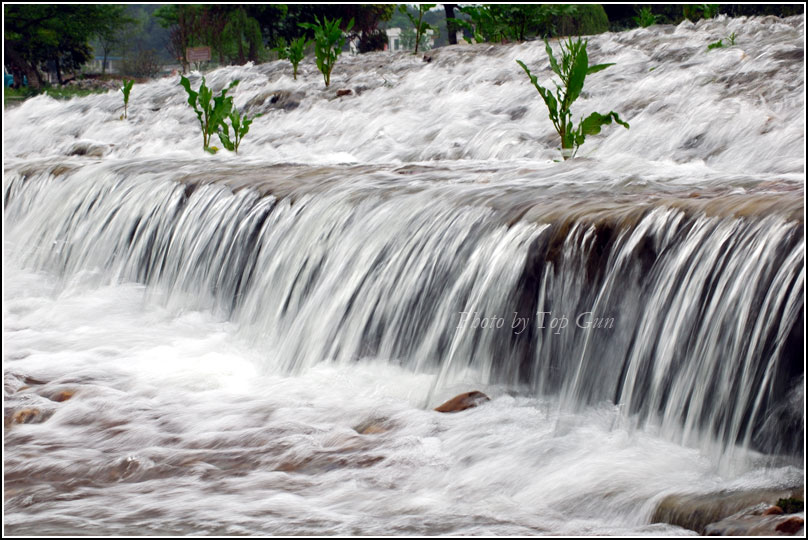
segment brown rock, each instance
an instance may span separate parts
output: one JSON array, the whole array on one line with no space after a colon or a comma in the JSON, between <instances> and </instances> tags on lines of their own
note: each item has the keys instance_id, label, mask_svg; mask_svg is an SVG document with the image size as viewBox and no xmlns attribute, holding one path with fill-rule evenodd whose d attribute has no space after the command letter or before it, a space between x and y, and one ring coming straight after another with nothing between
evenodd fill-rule
<instances>
[{"instance_id":1,"label":"brown rock","mask_svg":"<svg viewBox=\"0 0 808 540\"><path fill-rule=\"evenodd\" d=\"M771 507L764 511L762 515L778 515L783 514L783 509L776 505Z\"/></svg>"},{"instance_id":2,"label":"brown rock","mask_svg":"<svg viewBox=\"0 0 808 540\"><path fill-rule=\"evenodd\" d=\"M351 89L341 89L336 92L336 96L339 97L350 95L353 93Z\"/></svg>"},{"instance_id":3,"label":"brown rock","mask_svg":"<svg viewBox=\"0 0 808 540\"><path fill-rule=\"evenodd\" d=\"M775 531L790 534L795 534L801 530L804 526L804 521L802 518L794 516L782 522L776 526Z\"/></svg>"},{"instance_id":4,"label":"brown rock","mask_svg":"<svg viewBox=\"0 0 808 540\"><path fill-rule=\"evenodd\" d=\"M58 392L50 397L51 400L57 402L62 402L72 398L75 393L75 390L63 390Z\"/></svg>"},{"instance_id":5,"label":"brown rock","mask_svg":"<svg viewBox=\"0 0 808 540\"><path fill-rule=\"evenodd\" d=\"M12 423L19 424L33 423L36 419L40 416L41 412L39 409L31 408L33 409L25 409L18 411L13 415L12 419Z\"/></svg>"},{"instance_id":6,"label":"brown rock","mask_svg":"<svg viewBox=\"0 0 808 540\"><path fill-rule=\"evenodd\" d=\"M490 401L489 397L483 393L478 391L473 391L461 394L447 401L434 409L436 411L446 413L463 411L464 410L475 407L484 402Z\"/></svg>"}]
</instances>

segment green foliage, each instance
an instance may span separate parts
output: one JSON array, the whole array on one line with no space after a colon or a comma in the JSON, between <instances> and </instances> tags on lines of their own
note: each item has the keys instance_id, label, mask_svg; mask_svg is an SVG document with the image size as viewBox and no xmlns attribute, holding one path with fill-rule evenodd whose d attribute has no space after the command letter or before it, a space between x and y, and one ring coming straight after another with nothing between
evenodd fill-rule
<instances>
[{"instance_id":1,"label":"green foliage","mask_svg":"<svg viewBox=\"0 0 808 540\"><path fill-rule=\"evenodd\" d=\"M570 13L562 13L559 15L551 15L549 22L546 26L548 30L545 35L581 36L586 35L594 35L609 31L609 19L602 5L596 4L582 4L574 6L574 10Z\"/></svg>"},{"instance_id":2,"label":"green foliage","mask_svg":"<svg viewBox=\"0 0 808 540\"><path fill-rule=\"evenodd\" d=\"M283 45L275 49L278 53L280 58L284 58L289 59L293 66L293 76L296 81L299 63L301 62L305 55L305 48L309 45L310 41L305 38L305 36L301 36L287 45Z\"/></svg>"},{"instance_id":3,"label":"green foliage","mask_svg":"<svg viewBox=\"0 0 808 540\"><path fill-rule=\"evenodd\" d=\"M726 45L723 42L723 38L715 42L709 44L707 48L708 51L713 49L734 46L737 36L735 32L733 32L726 38L730 44Z\"/></svg>"},{"instance_id":4,"label":"green foliage","mask_svg":"<svg viewBox=\"0 0 808 540\"><path fill-rule=\"evenodd\" d=\"M214 97L212 90L207 87L203 78L198 92L193 91L190 86L190 81L182 75L180 82L188 96L188 102L194 110L198 118L203 136L203 150L212 153L216 153L217 149L210 146L210 140L212 135L219 132L221 126L232 111L232 98L226 95L229 90L238 84L238 80L233 81L229 86L222 90L220 96Z\"/></svg>"},{"instance_id":5,"label":"green foliage","mask_svg":"<svg viewBox=\"0 0 808 540\"><path fill-rule=\"evenodd\" d=\"M579 146L584 143L586 135L595 135L601 132L601 126L611 124L612 120L629 129L629 124L621 120L616 112L612 111L603 115L596 112L581 120L576 128L571 117L571 106L582 92L586 76L614 65L608 64L589 65L586 49L588 42L579 38L574 42L570 37L566 43L561 42L561 62L556 59L548 42L545 40L546 49L552 71L561 79L561 84L555 83L556 87L555 95L549 90L538 83L537 77L533 75L525 64L518 59L517 62L527 74L531 82L537 90L548 108L550 118L561 139L562 156L565 160L575 155Z\"/></svg>"},{"instance_id":6,"label":"green foliage","mask_svg":"<svg viewBox=\"0 0 808 540\"><path fill-rule=\"evenodd\" d=\"M429 30L437 31L437 28L430 25L423 20L424 14L431 9L435 7L438 4L416 4L418 9L418 14L417 18L412 14L407 11L406 5L399 5L399 11L407 16L414 27L415 33L415 39L414 54L418 53L419 46Z\"/></svg>"},{"instance_id":7,"label":"green foliage","mask_svg":"<svg viewBox=\"0 0 808 540\"><path fill-rule=\"evenodd\" d=\"M709 19L718 15L720 6L719 4L685 4L683 7L683 16L693 22L703 19Z\"/></svg>"},{"instance_id":8,"label":"green foliage","mask_svg":"<svg viewBox=\"0 0 808 540\"><path fill-rule=\"evenodd\" d=\"M555 35L557 23L564 17L575 16L579 10L588 10L588 5L542 4L490 4L492 5L462 6L457 9L470 18L470 22L459 19L450 19L453 24L471 31L476 42L486 41L491 42L522 41L531 36L539 35L546 36ZM605 13L600 7L600 11L605 18ZM606 19L606 29L608 29L608 19Z\"/></svg>"},{"instance_id":9,"label":"green foliage","mask_svg":"<svg viewBox=\"0 0 808 540\"><path fill-rule=\"evenodd\" d=\"M656 24L657 16L652 13L651 8L646 6L640 9L637 16L632 18L638 26L645 28L650 26Z\"/></svg>"},{"instance_id":10,"label":"green foliage","mask_svg":"<svg viewBox=\"0 0 808 540\"><path fill-rule=\"evenodd\" d=\"M227 95L228 91L238 84L238 80L233 81L230 85L223 89L218 97L214 97L212 91L206 86L204 76L198 92L191 90L189 80L182 75L180 82L188 95L188 102L193 108L198 118L203 136L203 149L210 153L215 154L219 149L210 145L212 134L217 134L223 146L227 149L237 153L241 142L249 130L252 123L260 114L250 118L233 108L233 98ZM225 122L230 119L230 126ZM230 133L231 127L233 131L232 137Z\"/></svg>"},{"instance_id":11,"label":"green foliage","mask_svg":"<svg viewBox=\"0 0 808 540\"><path fill-rule=\"evenodd\" d=\"M315 23L300 23L301 27L313 31L315 39L315 57L318 68L323 75L326 87L330 86L331 73L345 43L342 30L340 29L341 19L337 19L329 21L328 17L324 17L322 24L315 16ZM355 20L351 19L346 27L345 32L349 32L353 25Z\"/></svg>"},{"instance_id":12,"label":"green foliage","mask_svg":"<svg viewBox=\"0 0 808 540\"><path fill-rule=\"evenodd\" d=\"M71 4L4 4L4 63L14 76L16 82L26 76L30 85L43 87L45 83L41 71L46 62L53 65L60 83L64 72L77 70L93 56L89 41L102 33L113 31L125 22L120 10L103 5Z\"/></svg>"},{"instance_id":13,"label":"green foliage","mask_svg":"<svg viewBox=\"0 0 808 540\"><path fill-rule=\"evenodd\" d=\"M220 46L225 56L233 63L243 64L249 61L258 62L264 58L264 49L260 26L257 20L249 16L243 6L231 11L227 14L226 23L222 32L223 41Z\"/></svg>"},{"instance_id":14,"label":"green foliage","mask_svg":"<svg viewBox=\"0 0 808 540\"><path fill-rule=\"evenodd\" d=\"M123 119L127 118L127 110L129 99L130 93L134 83L134 80L129 80L123 79L123 85L120 90L121 90L123 94L124 104L124 113L122 117Z\"/></svg>"},{"instance_id":15,"label":"green foliage","mask_svg":"<svg viewBox=\"0 0 808 540\"><path fill-rule=\"evenodd\" d=\"M804 501L793 497L787 498L782 498L777 501L776 505L782 509L784 513L788 514L793 513L802 512L804 509Z\"/></svg>"},{"instance_id":16,"label":"green foliage","mask_svg":"<svg viewBox=\"0 0 808 540\"><path fill-rule=\"evenodd\" d=\"M261 116L261 113L251 118L244 116L237 110L233 109L228 116L230 120L233 131L233 137L230 136L230 129L226 123L222 122L217 133L220 140L225 148L236 153L243 138L249 131L250 126L255 118Z\"/></svg>"}]
</instances>

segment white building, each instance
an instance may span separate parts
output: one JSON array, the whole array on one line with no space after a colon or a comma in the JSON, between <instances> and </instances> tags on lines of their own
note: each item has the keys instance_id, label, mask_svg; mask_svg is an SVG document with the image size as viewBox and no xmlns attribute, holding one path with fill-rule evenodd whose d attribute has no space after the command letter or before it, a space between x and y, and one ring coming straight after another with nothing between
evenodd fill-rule
<instances>
[{"instance_id":1,"label":"white building","mask_svg":"<svg viewBox=\"0 0 808 540\"><path fill-rule=\"evenodd\" d=\"M403 43L402 36L403 29L397 27L387 29L386 31L388 38L388 51L400 51L405 50ZM432 29L428 29L426 32L427 42L427 46L423 50L428 50L434 48L435 37ZM410 30L415 34L414 33L414 29Z\"/></svg>"}]
</instances>

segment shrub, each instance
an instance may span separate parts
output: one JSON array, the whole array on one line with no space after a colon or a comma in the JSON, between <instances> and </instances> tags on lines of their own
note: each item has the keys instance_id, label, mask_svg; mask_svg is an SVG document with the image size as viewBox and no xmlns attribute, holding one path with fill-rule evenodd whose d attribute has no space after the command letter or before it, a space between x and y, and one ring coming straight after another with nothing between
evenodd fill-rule
<instances>
[{"instance_id":1,"label":"shrub","mask_svg":"<svg viewBox=\"0 0 808 540\"><path fill-rule=\"evenodd\" d=\"M341 50L345 43L343 32L340 28L341 18L330 21L325 16L321 24L315 15L315 24L309 23L299 23L299 26L303 28L313 30L315 35L315 55L318 68L323 75L326 87L330 86L330 81L331 73L338 57L341 53ZM348 32L353 26L355 20L351 18L344 32Z\"/></svg>"},{"instance_id":2,"label":"shrub","mask_svg":"<svg viewBox=\"0 0 808 540\"><path fill-rule=\"evenodd\" d=\"M564 14L559 17L559 22L555 25L557 26L559 35L568 36L576 35L576 36L600 34L609 31L609 19L602 5L596 4L582 4L575 6L576 10L570 14Z\"/></svg>"},{"instance_id":3,"label":"shrub","mask_svg":"<svg viewBox=\"0 0 808 540\"><path fill-rule=\"evenodd\" d=\"M198 92L191 90L189 80L181 75L180 83L188 95L188 102L192 107L198 118L203 136L203 149L210 153L215 153L218 149L210 146L210 139L213 134L219 132L220 127L232 111L232 98L226 95L229 90L238 84L238 80L233 81L229 86L222 90L218 97L213 97L212 91L206 86L204 76Z\"/></svg>"},{"instance_id":4,"label":"shrub","mask_svg":"<svg viewBox=\"0 0 808 540\"><path fill-rule=\"evenodd\" d=\"M471 31L476 42L517 41L523 41L531 36L540 35L544 36L555 35L557 31L557 24L562 22L563 17L571 17L577 13L579 9L588 7L583 5L547 4L493 4L479 6L469 5L458 7L459 11L470 17L471 22L458 19L450 19L456 26Z\"/></svg>"},{"instance_id":5,"label":"shrub","mask_svg":"<svg viewBox=\"0 0 808 540\"><path fill-rule=\"evenodd\" d=\"M153 77L160 73L162 67L160 59L156 52L152 49L141 50L132 55L127 55L122 62L121 67L121 72L133 77Z\"/></svg>"},{"instance_id":6,"label":"shrub","mask_svg":"<svg viewBox=\"0 0 808 540\"><path fill-rule=\"evenodd\" d=\"M358 49L360 53L366 53L374 51L383 51L388 42L388 34L383 30L377 29L364 34L363 34L359 40Z\"/></svg>"},{"instance_id":7,"label":"shrub","mask_svg":"<svg viewBox=\"0 0 808 540\"><path fill-rule=\"evenodd\" d=\"M632 18L638 26L645 28L657 23L656 22L657 16L652 13L651 8L646 6L639 10L638 15Z\"/></svg>"},{"instance_id":8,"label":"shrub","mask_svg":"<svg viewBox=\"0 0 808 540\"><path fill-rule=\"evenodd\" d=\"M708 19L715 17L719 12L719 4L685 4L682 9L684 17L688 19L692 22L695 22L703 18Z\"/></svg>"},{"instance_id":9,"label":"shrub","mask_svg":"<svg viewBox=\"0 0 808 540\"><path fill-rule=\"evenodd\" d=\"M556 83L556 96L547 89L538 84L537 77L533 75L524 63L519 60L516 61L524 70L543 99L548 109L550 118L561 139L562 156L565 160L575 155L579 146L584 143L586 135L594 135L599 133L603 125L611 124L612 120L629 129L629 124L621 120L616 112L612 111L604 115L596 112L591 114L586 118L582 118L576 128L571 117L571 107L582 91L586 76L607 68L615 64L601 64L589 66L586 48L588 42L578 38L575 42L571 38L565 43L561 42L561 63L557 61L549 44L545 41L546 51L548 55L552 71L561 79L561 85Z\"/></svg>"}]
</instances>

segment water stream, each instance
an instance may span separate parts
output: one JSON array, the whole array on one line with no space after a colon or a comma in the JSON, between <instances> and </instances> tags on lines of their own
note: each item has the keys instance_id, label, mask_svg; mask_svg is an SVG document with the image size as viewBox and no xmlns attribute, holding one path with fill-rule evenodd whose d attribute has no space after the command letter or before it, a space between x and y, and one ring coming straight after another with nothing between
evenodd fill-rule
<instances>
[{"instance_id":1,"label":"water stream","mask_svg":"<svg viewBox=\"0 0 808 540\"><path fill-rule=\"evenodd\" d=\"M562 162L545 108L514 59L524 60L545 83L550 73L542 43L456 46L418 55L379 53L340 58L328 90L309 62L294 81L287 62L224 68L205 75L215 90L236 79L235 104L259 116L237 155L203 153L198 125L175 76L133 87L128 120L119 120L123 98L116 92L62 102L40 96L4 113L4 238L5 526L13 534L683 534L689 531L650 520L665 495L797 486L804 476L804 17L719 19L590 37L589 58L617 65L589 77L573 116L615 110L632 125L589 137L575 160ZM458 392L484 390L492 402L449 416L430 410ZM735 31L737 45L707 52L707 44ZM36 409L32 423L14 422L15 414Z\"/></svg>"}]
</instances>

